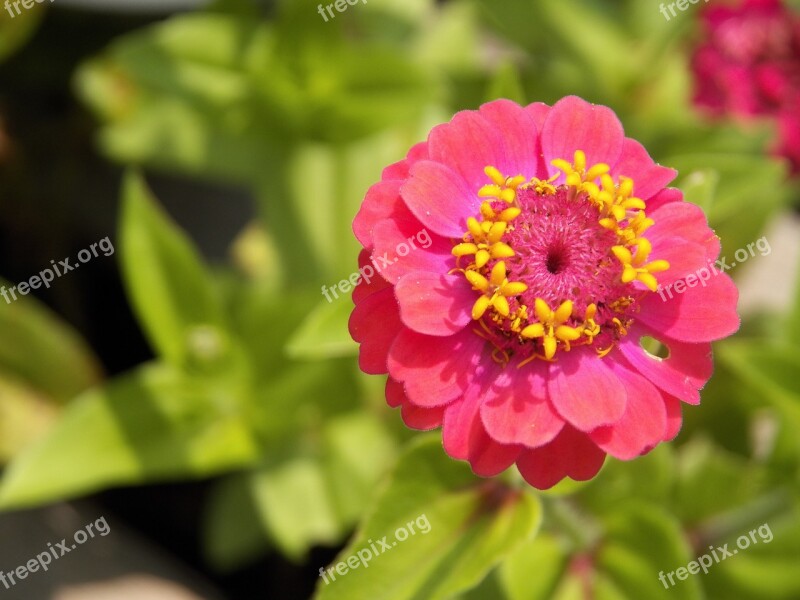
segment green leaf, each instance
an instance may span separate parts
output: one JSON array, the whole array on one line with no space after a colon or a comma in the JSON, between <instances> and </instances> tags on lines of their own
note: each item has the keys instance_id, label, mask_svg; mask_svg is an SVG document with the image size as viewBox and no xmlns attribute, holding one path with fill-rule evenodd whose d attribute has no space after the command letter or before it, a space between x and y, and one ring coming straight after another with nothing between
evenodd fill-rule
<instances>
[{"instance_id":1,"label":"green leaf","mask_svg":"<svg viewBox=\"0 0 800 600\"><path fill-rule=\"evenodd\" d=\"M269 461L254 472L229 479L215 495L214 507L206 523L207 553L226 568L238 566L254 557L269 545L274 545L292 560L301 560L313 545L336 545L365 510L380 477L394 456L394 444L383 426L371 414L358 412L327 419L319 432L311 425L304 431L287 440L279 451L271 452Z\"/></svg>"},{"instance_id":2,"label":"green leaf","mask_svg":"<svg viewBox=\"0 0 800 600\"><path fill-rule=\"evenodd\" d=\"M718 352L719 356L747 385L749 390L753 390L762 398L780 411L796 429L800 432L800 382L797 377L800 367L800 357L794 345L772 345L760 340L731 340L719 345Z\"/></svg>"},{"instance_id":3,"label":"green leaf","mask_svg":"<svg viewBox=\"0 0 800 600\"><path fill-rule=\"evenodd\" d=\"M60 411L51 401L29 386L17 381L11 381L0 375L0 463L6 462L31 443L40 438L51 428L56 421Z\"/></svg>"},{"instance_id":4,"label":"green leaf","mask_svg":"<svg viewBox=\"0 0 800 600\"><path fill-rule=\"evenodd\" d=\"M371 501L380 478L388 472L388 467L393 464L396 453L396 443L390 436L385 425L369 412L362 411L330 419L323 431L321 456L336 513L340 521L348 526L355 523L364 513Z\"/></svg>"},{"instance_id":5,"label":"green leaf","mask_svg":"<svg viewBox=\"0 0 800 600\"><path fill-rule=\"evenodd\" d=\"M576 495L582 506L598 514L608 514L618 511L620 506L632 498L655 503L667 503L671 501L671 495L675 482L675 457L671 446L662 444L646 455L631 461L620 461L609 457L599 475L581 488Z\"/></svg>"},{"instance_id":6,"label":"green leaf","mask_svg":"<svg viewBox=\"0 0 800 600\"><path fill-rule=\"evenodd\" d=\"M149 364L111 383L105 388L88 391L71 402L57 425L44 439L28 448L13 461L4 475L0 489L0 509L31 506L88 493L114 485L126 485L177 478L204 477L250 463L257 457L257 448L250 435L248 425L240 415L241 400L225 387L196 377L188 378L163 364Z\"/></svg>"},{"instance_id":7,"label":"green leaf","mask_svg":"<svg viewBox=\"0 0 800 600\"><path fill-rule=\"evenodd\" d=\"M667 589L658 578L661 571L671 571L688 564L693 558L691 549L683 534L680 523L662 510L646 504L630 504L623 510L607 519L607 537L597 553L597 568L605 574L598 581L597 598L644 598L656 600L674 598L677 592L683 600L698 600L704 598L698 576L690 576L687 580L678 582L675 589Z\"/></svg>"},{"instance_id":8,"label":"green leaf","mask_svg":"<svg viewBox=\"0 0 800 600\"><path fill-rule=\"evenodd\" d=\"M201 354L206 351L202 345L210 346L208 352L216 354L225 352L224 321L220 301L195 249L189 240L158 206L139 175L128 173L123 184L123 205L120 232L120 255L123 277L129 297L139 321L156 353L175 364L183 364L195 354Z\"/></svg>"},{"instance_id":9,"label":"green leaf","mask_svg":"<svg viewBox=\"0 0 800 600\"><path fill-rule=\"evenodd\" d=\"M218 570L228 572L249 564L269 548L267 537L259 524L259 516L252 490L250 473L235 473L222 479L213 488L206 504L203 519L203 550L208 561Z\"/></svg>"},{"instance_id":10,"label":"green leaf","mask_svg":"<svg viewBox=\"0 0 800 600\"><path fill-rule=\"evenodd\" d=\"M526 543L508 557L499 567L499 577L506 596L509 600L551 600L569 560L569 550L562 540L551 534L544 533Z\"/></svg>"},{"instance_id":11,"label":"green leaf","mask_svg":"<svg viewBox=\"0 0 800 600\"><path fill-rule=\"evenodd\" d=\"M0 308L0 338L3 342L0 346L0 372L27 383L33 388L60 402L64 402L100 381L100 367L96 359L79 334L33 297L27 296ZM6 282L0 281L0 285L11 286Z\"/></svg>"},{"instance_id":12,"label":"green leaf","mask_svg":"<svg viewBox=\"0 0 800 600\"><path fill-rule=\"evenodd\" d=\"M307 315L290 339L286 347L289 356L296 359L317 359L357 354L357 346L350 336L348 329L348 320L353 308L352 303L349 298L340 298L331 302L323 301Z\"/></svg>"},{"instance_id":13,"label":"green leaf","mask_svg":"<svg viewBox=\"0 0 800 600\"><path fill-rule=\"evenodd\" d=\"M317 597L321 600L364 598L400 599L424 597L428 600L447 598L476 586L501 559L534 534L540 522L540 505L530 493L510 489L496 481L483 482L476 479L465 464L452 461L443 453L438 436L426 436L413 443L401 458L374 510L367 518L354 539L342 553L327 583L319 582ZM366 567L358 568L358 551L365 557L377 540L385 540L386 546L374 545L378 553ZM342 576L345 566L350 570Z\"/></svg>"},{"instance_id":14,"label":"green leaf","mask_svg":"<svg viewBox=\"0 0 800 600\"><path fill-rule=\"evenodd\" d=\"M672 504L672 511L687 524L697 524L752 501L758 494L766 490L768 482L763 468L750 463L745 459L725 451L700 438L696 438L681 448L676 466L677 481Z\"/></svg>"},{"instance_id":15,"label":"green leaf","mask_svg":"<svg viewBox=\"0 0 800 600\"><path fill-rule=\"evenodd\" d=\"M709 598L754 598L774 600L792 600L800 596L800 580L797 576L797 566L800 561L800 511L795 503L791 510L782 515L773 516L762 522L741 529L720 542L727 542L730 550L735 552L735 556L727 557L713 564L704 582L709 592Z\"/></svg>"},{"instance_id":16,"label":"green leaf","mask_svg":"<svg viewBox=\"0 0 800 600\"><path fill-rule=\"evenodd\" d=\"M300 559L312 543L334 544L341 534L340 524L335 512L330 490L327 486L323 470L318 460L313 457L298 456L274 466L262 469L252 475L251 484L260 516L275 543L286 555L295 560Z\"/></svg>"}]
</instances>

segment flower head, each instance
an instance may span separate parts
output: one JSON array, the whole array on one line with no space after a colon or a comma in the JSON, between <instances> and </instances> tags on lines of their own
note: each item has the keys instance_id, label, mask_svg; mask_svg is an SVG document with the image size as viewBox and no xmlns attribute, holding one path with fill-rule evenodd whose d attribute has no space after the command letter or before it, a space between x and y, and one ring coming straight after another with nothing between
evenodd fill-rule
<instances>
[{"instance_id":1,"label":"flower head","mask_svg":"<svg viewBox=\"0 0 800 600\"><path fill-rule=\"evenodd\" d=\"M695 78L695 102L715 114L743 117L769 116L776 119L781 136L774 151L790 160L795 173L800 172L800 120L796 117L800 103L800 16L784 6L781 0L744 0L737 6L708 6L702 13L704 41L695 51L692 61L692 68Z\"/></svg>"},{"instance_id":2,"label":"flower head","mask_svg":"<svg viewBox=\"0 0 800 600\"><path fill-rule=\"evenodd\" d=\"M349 329L360 346L360 366L366 373L388 373L387 402L400 409L407 425L421 430L442 426L445 452L468 462L479 476L494 476L515 463L529 484L545 489L567 476L584 481L597 473L607 454L629 460L676 436L681 422L681 402L695 404L712 370L710 342L731 334L738 328L737 291L730 278L712 267L721 247L699 207L683 202L681 191L666 188L676 171L655 164L639 143L627 137L612 110L568 96L551 107L538 103L523 107L503 99L457 114L450 123L440 125L402 161L385 169L382 179L369 190L353 225L362 246L361 265L391 253L421 230L431 233L431 244L383 266L380 277L357 286ZM665 293L675 282L706 272L709 277L680 294ZM668 350L666 358L649 354L641 344L652 337Z\"/></svg>"}]
</instances>

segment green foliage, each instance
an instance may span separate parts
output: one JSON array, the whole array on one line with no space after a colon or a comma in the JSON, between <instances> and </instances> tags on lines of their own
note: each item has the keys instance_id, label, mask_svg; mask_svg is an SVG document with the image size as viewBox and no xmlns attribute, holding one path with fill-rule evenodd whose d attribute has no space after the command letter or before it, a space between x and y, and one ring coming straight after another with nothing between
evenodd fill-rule
<instances>
[{"instance_id":1,"label":"green foliage","mask_svg":"<svg viewBox=\"0 0 800 600\"><path fill-rule=\"evenodd\" d=\"M49 436L23 451L5 474L0 492L0 508L15 508L35 505L56 498L68 498L114 485L139 483L186 476L206 476L246 464L257 455L254 440L236 407L238 400L225 391L211 387L205 381L189 378L164 365L145 365L133 373L115 381L103 389L91 390L75 399Z\"/></svg>"},{"instance_id":2,"label":"green foliage","mask_svg":"<svg viewBox=\"0 0 800 600\"><path fill-rule=\"evenodd\" d=\"M175 364L184 364L193 352L200 359L215 359L225 351L225 341L220 332L225 329L220 300L191 243L174 225L156 204L139 176L129 174L124 183L122 198L123 205L120 232L120 258L127 291L139 320L158 355Z\"/></svg>"},{"instance_id":3,"label":"green foliage","mask_svg":"<svg viewBox=\"0 0 800 600\"><path fill-rule=\"evenodd\" d=\"M374 546L389 555L378 554L366 565L337 576L334 572L329 583L319 582L317 597L321 600L344 598L376 597L399 599L424 597L432 599L446 598L477 585L494 564L536 532L541 518L539 504L530 493L509 488L499 483L483 483L475 479L467 467L444 456L435 436L421 437L403 453L384 490L354 538L337 558L343 562L369 548L373 541L383 540L387 546Z\"/></svg>"}]
</instances>

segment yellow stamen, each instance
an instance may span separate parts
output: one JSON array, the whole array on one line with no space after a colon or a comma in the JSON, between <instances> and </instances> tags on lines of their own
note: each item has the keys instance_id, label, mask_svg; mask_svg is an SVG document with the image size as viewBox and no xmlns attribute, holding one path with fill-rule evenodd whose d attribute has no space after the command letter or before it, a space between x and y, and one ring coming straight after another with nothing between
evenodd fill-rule
<instances>
[{"instance_id":1,"label":"yellow stamen","mask_svg":"<svg viewBox=\"0 0 800 600\"><path fill-rule=\"evenodd\" d=\"M644 284L650 291L656 291L658 287L657 279L651 274L669 269L669 263L665 260L656 260L648 263L647 260L652 249L650 242L645 238L640 238L635 242L636 254L632 255L631 251L625 246L614 246L611 250L623 266L621 281L627 283L637 280Z\"/></svg>"},{"instance_id":2,"label":"yellow stamen","mask_svg":"<svg viewBox=\"0 0 800 600\"><path fill-rule=\"evenodd\" d=\"M564 325L571 317L573 309L573 304L571 300L563 301L554 312L544 299L536 298L534 309L538 322L523 329L521 333L522 337L532 339L542 337L543 341L544 352L546 359L552 359L555 354L559 340L565 345L565 350L569 350L569 343L578 339L582 333L577 329Z\"/></svg>"}]
</instances>

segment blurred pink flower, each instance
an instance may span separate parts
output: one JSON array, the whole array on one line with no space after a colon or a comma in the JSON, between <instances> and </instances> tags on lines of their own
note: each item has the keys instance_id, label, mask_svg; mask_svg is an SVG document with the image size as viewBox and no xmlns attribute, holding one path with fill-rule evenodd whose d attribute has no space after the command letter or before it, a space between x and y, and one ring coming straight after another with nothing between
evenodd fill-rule
<instances>
[{"instance_id":1,"label":"blurred pink flower","mask_svg":"<svg viewBox=\"0 0 800 600\"><path fill-rule=\"evenodd\" d=\"M612 110L568 96L551 107L537 102L524 108L508 100L496 100L475 111L465 111L432 130L427 141L412 148L405 160L385 168L381 181L371 187L354 222L354 233L364 248L359 258L363 273L382 264L380 276L356 286L349 331L360 346L359 365L367 374L389 373L385 394L409 427L425 430L442 426L444 449L453 458L469 461L475 474L492 477L515 463L526 480L536 488L548 488L567 476L583 481L597 474L607 453L626 461L676 436L681 424L681 403L698 404L699 392L712 373L711 343L738 330L737 291L729 277L709 266L718 256L720 245L699 207L684 202L680 190L665 188L677 172L655 164L641 144L627 137ZM654 292L706 268L709 279L667 299ZM422 230L430 232L430 244L394 261L384 259ZM644 337L656 338L668 348L668 358L655 357L641 348Z\"/></svg>"},{"instance_id":2,"label":"blurred pink flower","mask_svg":"<svg viewBox=\"0 0 800 600\"><path fill-rule=\"evenodd\" d=\"M692 61L692 68L695 80L695 102L718 115L733 115L743 117L769 116L775 118L781 135L774 149L776 153L790 160L794 174L800 172L800 119L796 116L800 106L800 17L782 4L781 0L745 0L736 6L708 6L702 13L704 41L695 51Z\"/></svg>"}]
</instances>

